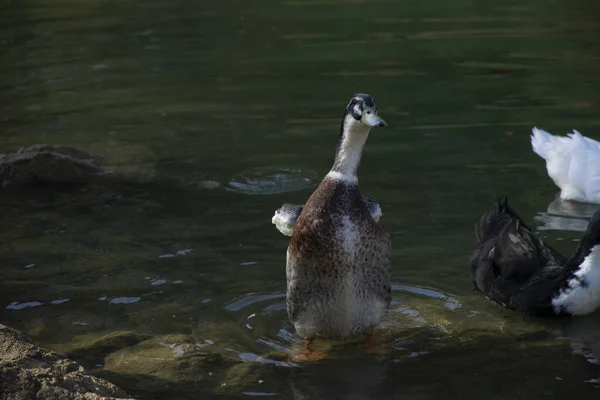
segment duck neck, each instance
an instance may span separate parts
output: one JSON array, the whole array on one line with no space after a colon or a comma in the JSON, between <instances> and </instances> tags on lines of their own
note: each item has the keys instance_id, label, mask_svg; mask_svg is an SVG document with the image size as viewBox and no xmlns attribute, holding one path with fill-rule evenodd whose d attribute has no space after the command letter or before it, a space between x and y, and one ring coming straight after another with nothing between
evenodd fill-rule
<instances>
[{"instance_id":1,"label":"duck neck","mask_svg":"<svg viewBox=\"0 0 600 400\"><path fill-rule=\"evenodd\" d=\"M570 271L575 272L583 262L592 252L592 248L598 248L599 246L598 240L594 240L593 235L589 232L591 227L587 226L589 227L583 235L575 252L572 257L568 261L566 265Z\"/></svg>"},{"instance_id":2,"label":"duck neck","mask_svg":"<svg viewBox=\"0 0 600 400\"><path fill-rule=\"evenodd\" d=\"M358 184L357 172L359 167L363 149L371 128L353 118L350 114L346 114L343 120L339 137L336 149L335 160L332 168L328 175L328 177L348 183Z\"/></svg>"}]
</instances>

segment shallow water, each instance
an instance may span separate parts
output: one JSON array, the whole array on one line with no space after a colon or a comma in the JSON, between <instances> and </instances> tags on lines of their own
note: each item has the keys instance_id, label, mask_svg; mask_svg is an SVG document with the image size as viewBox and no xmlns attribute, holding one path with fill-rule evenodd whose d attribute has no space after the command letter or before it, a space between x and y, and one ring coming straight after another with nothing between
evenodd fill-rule
<instances>
[{"instance_id":1,"label":"shallow water","mask_svg":"<svg viewBox=\"0 0 600 400\"><path fill-rule=\"evenodd\" d=\"M552 205L557 191L528 142L533 125L561 134L574 129L599 140L598 108L600 88L598 45L600 5L587 1L556 2L512 1L307 1L217 2L169 1L93 2L26 0L0 4L0 152L7 153L33 143L67 144L104 155L107 166L117 171L83 187L45 187L1 194L0 321L31 334L38 343L68 353L87 367L143 398L254 397L285 398L524 398L597 398L600 381L600 314L574 320L539 320L499 308L473 291L467 263L474 244L473 225L486 207L503 194L559 251L572 252L583 226L595 208ZM274 210L284 202L303 203L330 166L343 107L354 92L371 92L388 127L374 131L367 144L360 173L362 192L374 195L383 209L382 225L393 237L394 303L377 332L378 342L392 352L365 356L360 343L321 343L328 357L312 366L290 363L287 353L300 343L285 315L285 251L288 240L269 223Z\"/></svg>"}]
</instances>

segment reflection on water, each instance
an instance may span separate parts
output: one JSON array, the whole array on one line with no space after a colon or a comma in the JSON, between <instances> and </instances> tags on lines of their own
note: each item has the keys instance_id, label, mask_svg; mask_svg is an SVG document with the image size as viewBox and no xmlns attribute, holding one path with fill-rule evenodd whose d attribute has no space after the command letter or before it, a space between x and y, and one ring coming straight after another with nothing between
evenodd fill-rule
<instances>
[{"instance_id":1,"label":"reflection on water","mask_svg":"<svg viewBox=\"0 0 600 400\"><path fill-rule=\"evenodd\" d=\"M109 300L110 305L111 304L124 304L135 303L141 300L141 298L139 297L116 297L118 298L113 298Z\"/></svg>"},{"instance_id":2,"label":"reflection on water","mask_svg":"<svg viewBox=\"0 0 600 400\"><path fill-rule=\"evenodd\" d=\"M19 310L31 307L37 307L43 305L43 303L35 301L30 301L32 302L20 302L22 303L17 302L13 302L5 307L7 308L5 309L12 310Z\"/></svg>"},{"instance_id":3,"label":"reflection on water","mask_svg":"<svg viewBox=\"0 0 600 400\"><path fill-rule=\"evenodd\" d=\"M600 209L600 205L561 200L559 196L558 196L547 206L547 212L540 212L535 216L535 220L544 225L537 226L539 230L553 230L576 231L584 232L587 227L589 220L596 211Z\"/></svg>"},{"instance_id":4,"label":"reflection on water","mask_svg":"<svg viewBox=\"0 0 600 400\"><path fill-rule=\"evenodd\" d=\"M272 364L281 367L298 367L299 365L295 363L274 360L266 358L265 357L250 353L240 353L239 356L240 359L246 362L253 362L263 364Z\"/></svg>"},{"instance_id":5,"label":"reflection on water","mask_svg":"<svg viewBox=\"0 0 600 400\"><path fill-rule=\"evenodd\" d=\"M596 398L599 375L596 315L558 322L525 317L495 305L473 291L467 258L474 247L473 224L494 199L507 194L528 221L536 214L551 243L583 229L596 206L557 202L545 207L557 191L529 143L530 127L537 124L562 132L578 126L585 132L597 131L600 84L598 46L600 3L580 0L543 4L531 0L492 2L426 0L411 2L337 0L267 1L251 6L235 0L220 2L133 0L127 3L35 0L4 3L0 31L0 154L38 143L69 145L106 156L106 167L116 172L82 187L35 187L23 192L0 191L0 321L29 333L39 343L66 353L142 398L200 398L272 395L277 398L384 399L473 398ZM317 344L328 356L319 363L292 366L288 354L302 344L285 314L285 253L288 242L269 222L274 210L287 202L303 204L330 167L343 108L354 92L371 92L389 126L369 136L360 172L361 190L376 197L385 213L382 226L393 235L393 301L374 338L389 354L365 354L363 342Z\"/></svg>"},{"instance_id":6,"label":"reflection on water","mask_svg":"<svg viewBox=\"0 0 600 400\"><path fill-rule=\"evenodd\" d=\"M175 254L170 253L164 254L159 256L158 258L170 258L178 256L185 256L185 255L190 253L193 252L193 249L186 249L184 250L180 250L174 253Z\"/></svg>"},{"instance_id":7,"label":"reflection on water","mask_svg":"<svg viewBox=\"0 0 600 400\"><path fill-rule=\"evenodd\" d=\"M600 320L593 318L581 318L572 320L567 323L562 324L554 330L559 338L569 340L573 349L574 354L583 355L589 363L600 364Z\"/></svg>"},{"instance_id":8,"label":"reflection on water","mask_svg":"<svg viewBox=\"0 0 600 400\"><path fill-rule=\"evenodd\" d=\"M242 392L242 394L250 396L274 396L279 395L279 393L261 392Z\"/></svg>"}]
</instances>

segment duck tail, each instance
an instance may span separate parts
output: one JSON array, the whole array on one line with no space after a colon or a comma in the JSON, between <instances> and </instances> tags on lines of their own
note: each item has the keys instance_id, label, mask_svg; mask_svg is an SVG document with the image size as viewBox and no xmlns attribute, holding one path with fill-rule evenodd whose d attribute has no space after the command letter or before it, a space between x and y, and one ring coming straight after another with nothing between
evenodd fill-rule
<instances>
[{"instance_id":1,"label":"duck tail","mask_svg":"<svg viewBox=\"0 0 600 400\"><path fill-rule=\"evenodd\" d=\"M505 198L500 198L498 201L498 213L502 213L507 212L508 207L508 203L507 196L503 197Z\"/></svg>"},{"instance_id":2,"label":"duck tail","mask_svg":"<svg viewBox=\"0 0 600 400\"><path fill-rule=\"evenodd\" d=\"M475 226L475 233L479 243L481 243L492 237L496 236L505 225L511 221L516 219L521 226L528 227L512 208L509 206L507 197L499 199L496 206L492 207L484 212Z\"/></svg>"},{"instance_id":3,"label":"duck tail","mask_svg":"<svg viewBox=\"0 0 600 400\"><path fill-rule=\"evenodd\" d=\"M535 127L532 129L531 142L532 148L534 152L544 159L548 159L549 155L556 146L556 137L545 131Z\"/></svg>"}]
</instances>

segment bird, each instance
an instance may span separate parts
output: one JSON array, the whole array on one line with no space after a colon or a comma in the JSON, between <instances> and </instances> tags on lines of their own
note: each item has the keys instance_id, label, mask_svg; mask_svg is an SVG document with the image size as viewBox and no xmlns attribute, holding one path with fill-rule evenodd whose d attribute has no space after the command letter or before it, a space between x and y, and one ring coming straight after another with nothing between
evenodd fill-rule
<instances>
[{"instance_id":1,"label":"bird","mask_svg":"<svg viewBox=\"0 0 600 400\"><path fill-rule=\"evenodd\" d=\"M481 291L490 300L510 309L516 310L529 315L544 317L565 315L570 316L582 316L595 311L600 305L600 210L593 214L573 255L569 259L558 252L536 235L508 204L505 198L496 205L485 211L476 225L475 232L479 244L473 254L470 265L475 290Z\"/></svg>"},{"instance_id":2,"label":"bird","mask_svg":"<svg viewBox=\"0 0 600 400\"><path fill-rule=\"evenodd\" d=\"M286 203L276 210L272 218L272 222L283 235L291 237L297 220L304 206L304 205ZM382 212L379 204L374 197L368 195L363 197L363 200L371 216L377 224L382 216Z\"/></svg>"},{"instance_id":3,"label":"bird","mask_svg":"<svg viewBox=\"0 0 600 400\"><path fill-rule=\"evenodd\" d=\"M600 204L600 142L584 136L575 130L563 137L553 135L543 130L534 127L532 130L531 143L534 152L546 160L546 167L549 176L561 190L560 199L589 203L595 203Z\"/></svg>"},{"instance_id":4,"label":"bird","mask_svg":"<svg viewBox=\"0 0 600 400\"><path fill-rule=\"evenodd\" d=\"M288 316L298 335L305 339L305 348L293 357L299 360L311 360L310 344L318 337L340 340L347 340L366 334L370 339L374 328L387 312L391 299L391 242L389 234L377 224L378 213L373 211L379 209L363 198L359 190L357 174L364 146L372 128L387 126L386 122L379 116L372 95L358 92L350 101L345 109L337 142L333 166L303 206L283 207L282 215L288 215L290 221L295 220L291 227L291 237L286 256L286 276L287 284L286 299Z\"/></svg>"}]
</instances>

